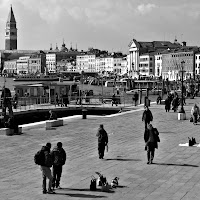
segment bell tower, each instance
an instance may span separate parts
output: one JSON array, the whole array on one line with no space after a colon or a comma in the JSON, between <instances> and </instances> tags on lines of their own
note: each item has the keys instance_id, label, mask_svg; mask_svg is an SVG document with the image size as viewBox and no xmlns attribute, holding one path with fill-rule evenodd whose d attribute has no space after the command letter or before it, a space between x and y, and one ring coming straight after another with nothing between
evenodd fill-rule
<instances>
[{"instance_id":1,"label":"bell tower","mask_svg":"<svg viewBox=\"0 0 200 200\"><path fill-rule=\"evenodd\" d=\"M12 6L11 4L10 10L6 24L5 35L5 50L17 50L17 33L16 22L13 11Z\"/></svg>"}]
</instances>

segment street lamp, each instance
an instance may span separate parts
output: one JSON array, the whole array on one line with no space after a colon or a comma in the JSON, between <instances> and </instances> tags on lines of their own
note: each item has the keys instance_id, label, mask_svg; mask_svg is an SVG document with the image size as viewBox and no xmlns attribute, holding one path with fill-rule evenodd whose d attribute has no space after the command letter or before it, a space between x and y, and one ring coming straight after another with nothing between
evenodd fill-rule
<instances>
[{"instance_id":1,"label":"street lamp","mask_svg":"<svg viewBox=\"0 0 200 200\"><path fill-rule=\"evenodd\" d=\"M185 112L183 106L183 75L185 71L184 72L184 67L185 61L183 61L185 60L181 61L181 68L180 72L182 73L181 80L181 108L179 112L180 113L184 113L185 115Z\"/></svg>"}]
</instances>

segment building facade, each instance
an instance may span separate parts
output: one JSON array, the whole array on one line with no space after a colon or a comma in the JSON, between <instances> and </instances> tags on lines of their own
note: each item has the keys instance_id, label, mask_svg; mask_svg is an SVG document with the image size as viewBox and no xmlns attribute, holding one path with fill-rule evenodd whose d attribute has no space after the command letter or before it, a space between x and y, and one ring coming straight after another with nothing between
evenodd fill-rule
<instances>
[{"instance_id":1,"label":"building facade","mask_svg":"<svg viewBox=\"0 0 200 200\"><path fill-rule=\"evenodd\" d=\"M28 74L29 72L29 62L30 56L24 56L22 57L18 57L20 58L16 61L17 67L17 74L20 74L18 75L23 74Z\"/></svg>"},{"instance_id":2,"label":"building facade","mask_svg":"<svg viewBox=\"0 0 200 200\"><path fill-rule=\"evenodd\" d=\"M12 76L17 74L17 59L13 59L15 60L9 60L4 62L4 69L6 72L7 76Z\"/></svg>"}]
</instances>

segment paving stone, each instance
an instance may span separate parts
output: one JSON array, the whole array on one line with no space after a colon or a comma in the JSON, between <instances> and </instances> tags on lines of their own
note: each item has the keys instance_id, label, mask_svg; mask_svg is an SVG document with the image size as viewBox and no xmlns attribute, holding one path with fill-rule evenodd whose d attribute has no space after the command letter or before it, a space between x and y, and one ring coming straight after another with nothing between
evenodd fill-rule
<instances>
[{"instance_id":1,"label":"paving stone","mask_svg":"<svg viewBox=\"0 0 200 200\"><path fill-rule=\"evenodd\" d=\"M184 143L188 142L188 137L195 137L198 143L200 141L199 132L199 126L194 126L189 120L192 103L198 102L200 98L186 100L189 104L184 107L186 112L187 120L183 121L177 121L177 113L172 112L166 113L164 109L164 105L152 105L150 108L154 117L153 125L159 129L161 141L158 148L155 153L155 164L149 165L146 164L146 155L143 138L144 130L144 125L141 121L143 109L121 113L112 117L102 116L88 116L86 120L82 120L81 116L64 119L64 126L55 128L54 130L46 130L41 124L37 126L27 126L23 128L23 135L9 136L0 136L0 180L1 178L0 187L1 199L16 200L55 199L59 200L66 199L121 199L146 199L144 200L165 199L196 199L200 196L200 170L199 172L200 159L199 154L200 148L194 147L178 147L179 143ZM67 153L67 159L66 164L63 168L63 174L61 180L61 186L65 189L61 190L56 190L57 195L43 195L41 186L42 184L42 177L41 172L38 166L34 164L33 157L36 152L47 142L51 142L53 147L59 141L61 141ZM95 192L89 191L89 186L92 174L97 178L96 171L105 174L109 183L115 176L119 176L119 187L114 189L109 193L97 191ZM97 143L96 133L100 123L103 123L109 135L109 150L105 154L105 159L101 160L98 159Z\"/></svg>"}]
</instances>

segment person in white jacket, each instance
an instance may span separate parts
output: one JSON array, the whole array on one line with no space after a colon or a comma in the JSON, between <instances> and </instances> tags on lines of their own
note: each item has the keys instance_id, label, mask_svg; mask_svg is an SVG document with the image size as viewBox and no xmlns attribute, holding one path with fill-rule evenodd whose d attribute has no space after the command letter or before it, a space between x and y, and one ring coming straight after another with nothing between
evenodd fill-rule
<instances>
[{"instance_id":1,"label":"person in white jacket","mask_svg":"<svg viewBox=\"0 0 200 200\"><path fill-rule=\"evenodd\" d=\"M198 118L200 113L199 108L196 103L195 103L191 110L191 115L193 118L193 124L196 125L197 123Z\"/></svg>"}]
</instances>

